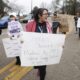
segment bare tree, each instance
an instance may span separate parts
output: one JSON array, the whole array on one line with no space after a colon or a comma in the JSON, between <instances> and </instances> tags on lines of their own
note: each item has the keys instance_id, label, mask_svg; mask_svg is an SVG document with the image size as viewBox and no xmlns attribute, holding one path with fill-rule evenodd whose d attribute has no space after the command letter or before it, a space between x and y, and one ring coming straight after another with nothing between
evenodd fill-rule
<instances>
[{"instance_id":1,"label":"bare tree","mask_svg":"<svg viewBox=\"0 0 80 80\"><path fill-rule=\"evenodd\" d=\"M4 0L3 0L0 0L0 15L1 17L5 15L3 14L5 14L7 9L11 9L8 5L7 3L8 3L8 0L5 0L6 1L5 3Z\"/></svg>"},{"instance_id":2,"label":"bare tree","mask_svg":"<svg viewBox=\"0 0 80 80\"><path fill-rule=\"evenodd\" d=\"M8 12L16 12L19 17L20 13L23 13L25 11L23 6L17 5L14 3L9 3L9 5L11 8L12 9Z\"/></svg>"},{"instance_id":3,"label":"bare tree","mask_svg":"<svg viewBox=\"0 0 80 80\"><path fill-rule=\"evenodd\" d=\"M42 8L48 8L48 4L44 2L42 2L40 6Z\"/></svg>"},{"instance_id":4,"label":"bare tree","mask_svg":"<svg viewBox=\"0 0 80 80\"><path fill-rule=\"evenodd\" d=\"M53 0L51 3L51 8L53 12L58 10L60 4L60 0Z\"/></svg>"},{"instance_id":5,"label":"bare tree","mask_svg":"<svg viewBox=\"0 0 80 80\"><path fill-rule=\"evenodd\" d=\"M74 15L78 10L79 9L80 11L79 7L80 9L80 2L77 0L64 0L64 4L65 4L63 7L64 12L68 12L66 13Z\"/></svg>"}]
</instances>

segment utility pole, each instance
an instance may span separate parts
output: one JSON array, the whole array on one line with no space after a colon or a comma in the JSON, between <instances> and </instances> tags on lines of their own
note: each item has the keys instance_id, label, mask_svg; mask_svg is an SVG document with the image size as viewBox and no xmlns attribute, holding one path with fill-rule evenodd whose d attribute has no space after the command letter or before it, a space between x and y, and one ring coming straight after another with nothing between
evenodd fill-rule
<instances>
[{"instance_id":1,"label":"utility pole","mask_svg":"<svg viewBox=\"0 0 80 80\"><path fill-rule=\"evenodd\" d=\"M33 4L33 0L31 0L31 11L32 13Z\"/></svg>"},{"instance_id":2,"label":"utility pole","mask_svg":"<svg viewBox=\"0 0 80 80\"><path fill-rule=\"evenodd\" d=\"M63 15L65 12L65 0L63 0Z\"/></svg>"}]
</instances>

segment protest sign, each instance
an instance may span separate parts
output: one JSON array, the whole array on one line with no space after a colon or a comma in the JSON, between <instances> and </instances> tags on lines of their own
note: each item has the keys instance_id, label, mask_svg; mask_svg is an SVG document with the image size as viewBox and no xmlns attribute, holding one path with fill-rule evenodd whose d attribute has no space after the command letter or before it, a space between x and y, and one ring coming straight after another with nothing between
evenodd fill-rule
<instances>
[{"instance_id":1,"label":"protest sign","mask_svg":"<svg viewBox=\"0 0 80 80\"><path fill-rule=\"evenodd\" d=\"M8 35L12 36L16 36L20 35L20 33L22 29L22 25L17 21L12 21L8 22Z\"/></svg>"},{"instance_id":2,"label":"protest sign","mask_svg":"<svg viewBox=\"0 0 80 80\"><path fill-rule=\"evenodd\" d=\"M18 39L14 39L6 38L2 40L3 42L4 47L5 51L7 57L13 57L20 56L21 50L21 45L19 40Z\"/></svg>"},{"instance_id":3,"label":"protest sign","mask_svg":"<svg viewBox=\"0 0 80 80\"><path fill-rule=\"evenodd\" d=\"M77 28L80 28L80 18L78 18L77 24Z\"/></svg>"},{"instance_id":4,"label":"protest sign","mask_svg":"<svg viewBox=\"0 0 80 80\"><path fill-rule=\"evenodd\" d=\"M34 66L43 65L56 64L60 62L61 57L63 49L63 47L65 40L65 35L61 34L56 34L42 33L36 33L28 32L24 32L22 38L24 42L23 41L22 48L22 52L20 57L21 61L21 66Z\"/></svg>"}]
</instances>

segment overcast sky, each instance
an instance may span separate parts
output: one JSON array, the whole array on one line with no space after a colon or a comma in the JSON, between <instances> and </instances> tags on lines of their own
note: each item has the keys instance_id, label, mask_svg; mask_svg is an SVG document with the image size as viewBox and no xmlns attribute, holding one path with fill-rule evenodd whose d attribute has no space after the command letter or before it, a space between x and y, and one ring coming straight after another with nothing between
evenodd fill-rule
<instances>
[{"instance_id":1,"label":"overcast sky","mask_svg":"<svg viewBox=\"0 0 80 80\"><path fill-rule=\"evenodd\" d=\"M28 14L31 10L31 1L32 1L32 7L37 6L39 7L42 2L46 2L44 3L50 4L52 0L10 0L8 1L15 3L19 5L22 5L27 12Z\"/></svg>"}]
</instances>

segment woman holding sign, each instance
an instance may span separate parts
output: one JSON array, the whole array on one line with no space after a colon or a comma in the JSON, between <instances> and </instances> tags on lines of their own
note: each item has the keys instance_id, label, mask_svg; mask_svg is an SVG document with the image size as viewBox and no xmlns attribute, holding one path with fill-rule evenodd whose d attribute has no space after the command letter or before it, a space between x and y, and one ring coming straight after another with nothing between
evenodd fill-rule
<instances>
[{"instance_id":1,"label":"woman holding sign","mask_svg":"<svg viewBox=\"0 0 80 80\"><path fill-rule=\"evenodd\" d=\"M16 17L14 15L10 15L10 21L8 23L8 34L11 40L12 39L18 39L21 35L21 31L23 31L22 26L19 21L16 21ZM19 56L17 56L16 59L16 65L20 65L21 64Z\"/></svg>"},{"instance_id":2,"label":"woman holding sign","mask_svg":"<svg viewBox=\"0 0 80 80\"><path fill-rule=\"evenodd\" d=\"M51 27L48 21L47 20L48 14L48 10L44 8L40 8L37 10L36 11L34 15L33 13L34 19L26 24L26 31L29 32L35 32L44 33L48 33L52 32L51 29ZM35 66L34 68L38 69L40 77L40 80L44 80L45 79L46 71L46 65L41 65L43 66Z\"/></svg>"}]
</instances>

